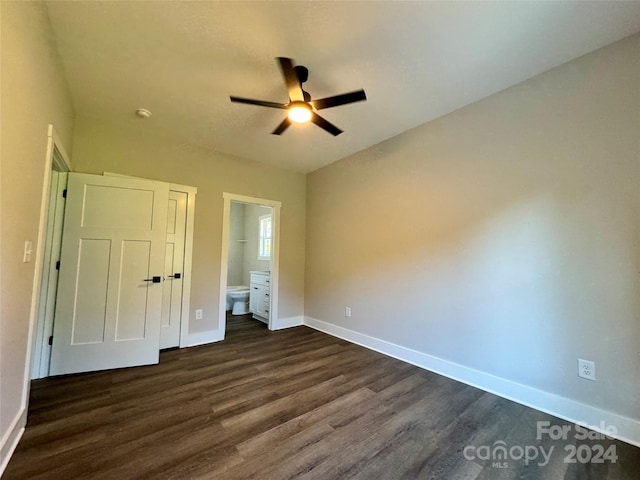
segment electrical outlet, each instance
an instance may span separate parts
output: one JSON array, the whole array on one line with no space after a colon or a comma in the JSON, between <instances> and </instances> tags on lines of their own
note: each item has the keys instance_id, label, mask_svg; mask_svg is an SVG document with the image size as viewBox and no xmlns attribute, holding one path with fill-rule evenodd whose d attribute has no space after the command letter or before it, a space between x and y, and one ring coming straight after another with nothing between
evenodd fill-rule
<instances>
[{"instance_id":1,"label":"electrical outlet","mask_svg":"<svg viewBox=\"0 0 640 480\"><path fill-rule=\"evenodd\" d=\"M351 317L351 308L349 307L345 307L345 317Z\"/></svg>"},{"instance_id":2,"label":"electrical outlet","mask_svg":"<svg viewBox=\"0 0 640 480\"><path fill-rule=\"evenodd\" d=\"M578 359L578 376L592 381L596 380L595 362L582 359Z\"/></svg>"},{"instance_id":3,"label":"electrical outlet","mask_svg":"<svg viewBox=\"0 0 640 480\"><path fill-rule=\"evenodd\" d=\"M201 320L203 317L203 310L201 309L196 309L195 312L195 319L197 320Z\"/></svg>"}]
</instances>

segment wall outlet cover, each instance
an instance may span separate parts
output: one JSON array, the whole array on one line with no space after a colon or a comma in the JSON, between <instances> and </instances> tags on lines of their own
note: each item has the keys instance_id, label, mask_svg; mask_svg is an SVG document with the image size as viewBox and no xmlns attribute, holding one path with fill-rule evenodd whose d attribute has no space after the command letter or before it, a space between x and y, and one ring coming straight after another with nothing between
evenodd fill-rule
<instances>
[{"instance_id":1,"label":"wall outlet cover","mask_svg":"<svg viewBox=\"0 0 640 480\"><path fill-rule=\"evenodd\" d=\"M596 380L595 362L587 360L582 359L578 359L578 376L592 381Z\"/></svg>"}]
</instances>

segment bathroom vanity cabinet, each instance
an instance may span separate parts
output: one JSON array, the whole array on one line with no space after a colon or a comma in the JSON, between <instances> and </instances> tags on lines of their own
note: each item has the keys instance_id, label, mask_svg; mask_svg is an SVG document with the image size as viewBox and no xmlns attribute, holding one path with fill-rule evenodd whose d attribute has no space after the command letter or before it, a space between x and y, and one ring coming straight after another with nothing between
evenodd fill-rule
<instances>
[{"instance_id":1,"label":"bathroom vanity cabinet","mask_svg":"<svg viewBox=\"0 0 640 480\"><path fill-rule=\"evenodd\" d=\"M250 303L249 308L254 318L268 324L270 313L270 272L264 271L250 271Z\"/></svg>"}]
</instances>

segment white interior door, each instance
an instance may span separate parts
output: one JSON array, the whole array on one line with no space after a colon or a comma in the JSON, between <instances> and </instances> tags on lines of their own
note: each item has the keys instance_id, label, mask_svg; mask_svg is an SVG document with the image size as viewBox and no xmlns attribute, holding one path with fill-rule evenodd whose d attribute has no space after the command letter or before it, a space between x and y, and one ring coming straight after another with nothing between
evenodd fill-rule
<instances>
[{"instance_id":1,"label":"white interior door","mask_svg":"<svg viewBox=\"0 0 640 480\"><path fill-rule=\"evenodd\" d=\"M170 191L168 204L166 242L165 247L165 260L162 309L160 336L160 348L178 347L180 342L180 329L182 314L182 304L184 273L184 261L187 203L187 192Z\"/></svg>"},{"instance_id":2,"label":"white interior door","mask_svg":"<svg viewBox=\"0 0 640 480\"><path fill-rule=\"evenodd\" d=\"M158 363L162 292L162 278L165 254L168 184L145 180L69 173L66 206L50 371L54 375Z\"/></svg>"}]
</instances>

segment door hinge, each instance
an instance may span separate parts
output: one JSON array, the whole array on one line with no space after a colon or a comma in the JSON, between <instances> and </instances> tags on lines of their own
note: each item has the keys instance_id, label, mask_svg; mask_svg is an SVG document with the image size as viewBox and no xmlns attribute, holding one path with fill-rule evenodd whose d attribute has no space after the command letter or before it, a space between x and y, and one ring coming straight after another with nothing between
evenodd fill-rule
<instances>
[{"instance_id":1,"label":"door hinge","mask_svg":"<svg viewBox=\"0 0 640 480\"><path fill-rule=\"evenodd\" d=\"M67 198L67 189L64 189L62 193L63 198Z\"/></svg>"},{"instance_id":2,"label":"door hinge","mask_svg":"<svg viewBox=\"0 0 640 480\"><path fill-rule=\"evenodd\" d=\"M56 261L56 265L55 266L56 270L59 270L60 268L60 261Z\"/></svg>"},{"instance_id":3,"label":"door hinge","mask_svg":"<svg viewBox=\"0 0 640 480\"><path fill-rule=\"evenodd\" d=\"M48 344L51 346L52 346L53 340L53 336L50 336L48 340Z\"/></svg>"}]
</instances>

